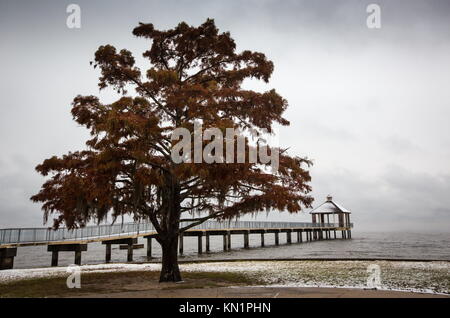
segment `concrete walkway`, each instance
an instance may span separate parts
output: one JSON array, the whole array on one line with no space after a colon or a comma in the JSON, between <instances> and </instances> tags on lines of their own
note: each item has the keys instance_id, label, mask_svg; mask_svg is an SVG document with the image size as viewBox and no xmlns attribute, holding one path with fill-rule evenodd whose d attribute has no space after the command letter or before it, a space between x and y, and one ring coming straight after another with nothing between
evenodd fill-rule
<instances>
[{"instance_id":1,"label":"concrete walkway","mask_svg":"<svg viewBox=\"0 0 450 318\"><path fill-rule=\"evenodd\" d=\"M86 294L81 297L108 298L201 298L449 298L450 295L440 295L419 293L377 290L368 290L343 288L287 287L222 287L220 288L184 289L158 290L147 290L100 294Z\"/></svg>"}]
</instances>

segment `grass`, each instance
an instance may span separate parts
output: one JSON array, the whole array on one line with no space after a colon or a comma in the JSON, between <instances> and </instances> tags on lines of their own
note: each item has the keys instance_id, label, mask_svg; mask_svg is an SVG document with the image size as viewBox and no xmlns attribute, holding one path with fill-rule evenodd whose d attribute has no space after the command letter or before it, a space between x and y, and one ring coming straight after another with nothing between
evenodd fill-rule
<instances>
[{"instance_id":1,"label":"grass","mask_svg":"<svg viewBox=\"0 0 450 318\"><path fill-rule=\"evenodd\" d=\"M30 298L47 297L75 297L89 294L102 293L100 294L140 290L161 290L218 287L233 286L246 286L259 284L262 283L243 274L227 272L188 272L182 273L184 281L177 283L158 283L159 277L159 272L155 271L134 271L132 272L85 273L82 273L81 280L81 289L76 288L70 289L66 286L66 277L53 277L30 279L6 283L0 283L0 298L18 298L26 297Z\"/></svg>"}]
</instances>

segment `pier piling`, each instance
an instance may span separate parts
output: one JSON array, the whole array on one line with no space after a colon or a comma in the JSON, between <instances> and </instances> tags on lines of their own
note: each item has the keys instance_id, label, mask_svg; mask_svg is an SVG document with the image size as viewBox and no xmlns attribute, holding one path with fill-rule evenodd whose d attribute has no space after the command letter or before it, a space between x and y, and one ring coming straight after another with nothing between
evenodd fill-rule
<instances>
[{"instance_id":1,"label":"pier piling","mask_svg":"<svg viewBox=\"0 0 450 318\"><path fill-rule=\"evenodd\" d=\"M106 245L106 250L105 259L106 263L109 263L111 260L111 244L106 244L105 247Z\"/></svg>"},{"instance_id":2,"label":"pier piling","mask_svg":"<svg viewBox=\"0 0 450 318\"><path fill-rule=\"evenodd\" d=\"M77 251L75 251L75 258L74 263L77 265L81 265L81 251L79 250Z\"/></svg>"},{"instance_id":3,"label":"pier piling","mask_svg":"<svg viewBox=\"0 0 450 318\"><path fill-rule=\"evenodd\" d=\"M183 233L180 233L179 236L179 254L182 255L183 255L184 251L184 237Z\"/></svg>"},{"instance_id":4,"label":"pier piling","mask_svg":"<svg viewBox=\"0 0 450 318\"><path fill-rule=\"evenodd\" d=\"M210 252L210 236L208 232L207 231L205 236L206 246L206 252Z\"/></svg>"},{"instance_id":5,"label":"pier piling","mask_svg":"<svg viewBox=\"0 0 450 318\"><path fill-rule=\"evenodd\" d=\"M8 269L12 269L13 267L14 262L14 258L17 254L17 249L16 247L12 247L10 248L0 248L0 270Z\"/></svg>"},{"instance_id":6,"label":"pier piling","mask_svg":"<svg viewBox=\"0 0 450 318\"><path fill-rule=\"evenodd\" d=\"M74 264L79 265L81 265L81 255L82 251L87 251L87 244L56 244L52 245L48 245L47 251L52 252L51 266L58 266L58 262L59 252L75 252L75 255Z\"/></svg>"},{"instance_id":7,"label":"pier piling","mask_svg":"<svg viewBox=\"0 0 450 318\"><path fill-rule=\"evenodd\" d=\"M138 243L136 242L138 242L137 238L124 238L120 239L114 239L102 241L102 245L118 245L122 244L127 245L127 259L128 263L133 261L133 245ZM106 258L107 260L109 256L109 261L111 258L111 247L108 248L108 246L106 248ZM109 251L109 255L108 257L108 253Z\"/></svg>"},{"instance_id":8,"label":"pier piling","mask_svg":"<svg viewBox=\"0 0 450 318\"><path fill-rule=\"evenodd\" d=\"M127 262L132 262L133 260L133 244L128 244L127 253Z\"/></svg>"},{"instance_id":9,"label":"pier piling","mask_svg":"<svg viewBox=\"0 0 450 318\"><path fill-rule=\"evenodd\" d=\"M227 251L228 247L228 245L227 240L228 236L229 235L225 234L223 236L223 251Z\"/></svg>"},{"instance_id":10,"label":"pier piling","mask_svg":"<svg viewBox=\"0 0 450 318\"><path fill-rule=\"evenodd\" d=\"M197 237L198 239L198 254L202 254L203 253L202 248L202 233L199 233Z\"/></svg>"},{"instance_id":11,"label":"pier piling","mask_svg":"<svg viewBox=\"0 0 450 318\"><path fill-rule=\"evenodd\" d=\"M287 241L287 244L291 244L292 243L291 232L292 232L291 230L287 230L286 234L287 238L286 237Z\"/></svg>"},{"instance_id":12,"label":"pier piling","mask_svg":"<svg viewBox=\"0 0 450 318\"><path fill-rule=\"evenodd\" d=\"M58 252L59 251L56 250L52 251L52 253L51 266L54 267L58 266Z\"/></svg>"},{"instance_id":13,"label":"pier piling","mask_svg":"<svg viewBox=\"0 0 450 318\"><path fill-rule=\"evenodd\" d=\"M249 231L246 231L244 234L244 248L248 249L249 247Z\"/></svg>"},{"instance_id":14,"label":"pier piling","mask_svg":"<svg viewBox=\"0 0 450 318\"><path fill-rule=\"evenodd\" d=\"M146 237L147 241L147 260L150 260L152 257L152 237Z\"/></svg>"}]
</instances>

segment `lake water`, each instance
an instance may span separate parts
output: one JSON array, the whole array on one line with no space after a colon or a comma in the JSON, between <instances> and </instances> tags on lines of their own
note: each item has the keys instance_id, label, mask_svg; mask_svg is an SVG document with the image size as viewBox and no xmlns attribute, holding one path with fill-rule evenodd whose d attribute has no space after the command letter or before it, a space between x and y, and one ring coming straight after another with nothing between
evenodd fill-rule
<instances>
[{"instance_id":1,"label":"lake water","mask_svg":"<svg viewBox=\"0 0 450 318\"><path fill-rule=\"evenodd\" d=\"M250 249L243 249L243 235L232 235L232 251L222 252L223 244L222 236L210 236L210 252L197 256L197 237L184 237L184 255L180 256L180 260L213 260L236 259L296 259L319 258L351 259L368 258L395 259L450 260L450 233L432 234L404 233L362 233L352 230L352 240L333 240L296 243L297 236L293 232L291 245L286 245L286 234L280 233L280 246L274 246L274 234L265 234L265 247L260 248L260 234L250 234ZM18 247L14 268L33 268L50 266L51 258L51 252L47 252L47 246ZM100 243L89 243L87 252L82 252L82 264L96 264L104 262L105 254L105 246ZM119 245L113 245L111 262L126 262L127 250L119 250ZM59 252L59 266L66 266L74 262L74 252ZM146 262L146 248L134 250L134 262ZM152 240L152 251L155 262L161 255L161 250L156 240ZM148 243L145 239L139 237L139 243Z\"/></svg>"}]
</instances>

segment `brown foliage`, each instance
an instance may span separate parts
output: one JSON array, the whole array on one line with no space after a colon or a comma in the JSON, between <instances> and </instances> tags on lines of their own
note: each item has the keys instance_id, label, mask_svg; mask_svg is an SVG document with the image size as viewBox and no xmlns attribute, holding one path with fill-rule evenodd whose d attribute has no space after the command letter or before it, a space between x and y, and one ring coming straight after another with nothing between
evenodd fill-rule
<instances>
[{"instance_id":1,"label":"brown foliage","mask_svg":"<svg viewBox=\"0 0 450 318\"><path fill-rule=\"evenodd\" d=\"M183 22L173 29L165 31L156 30L152 24L141 24L133 30L133 35L151 40L151 48L142 55L150 61L150 67L144 75L136 65L132 53L124 49L118 52L112 45L100 46L95 55L95 66L101 69L99 88L113 87L122 96L113 104L102 104L96 96L76 96L73 102L72 114L75 121L89 129L92 137L87 143L87 150L47 159L35 169L43 175L51 177L31 199L36 202L42 202L46 221L50 214L55 214L54 227L64 223L70 228L81 226L92 220L102 220L110 211L115 218L124 215L131 215L136 219L150 220L159 233L158 242L163 243L179 234L179 221L187 218L182 215L188 214L193 225L209 218L226 219L269 209L275 209L296 212L311 204L309 174L305 167L311 165L309 160L281 153L278 173L267 173L262 164L239 163L185 163L175 164L171 158L171 133L175 127L185 127L192 130L194 120L201 120L204 127L238 128L242 131L267 129L271 133L273 123L290 124L282 115L289 103L273 90L261 93L241 88L242 81L251 78L268 82L273 70L273 63L262 53L247 51L237 53L235 43L228 32L219 33L213 20L209 19L197 28ZM126 88L134 87L135 93L129 95ZM191 216L201 212L201 216Z\"/></svg>"}]
</instances>

